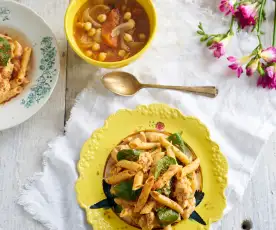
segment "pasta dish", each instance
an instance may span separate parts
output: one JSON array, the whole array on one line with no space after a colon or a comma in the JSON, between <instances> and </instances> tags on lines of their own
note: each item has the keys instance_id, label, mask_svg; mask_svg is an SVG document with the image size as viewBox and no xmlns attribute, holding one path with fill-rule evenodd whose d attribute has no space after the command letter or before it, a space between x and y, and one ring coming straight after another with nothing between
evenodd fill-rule
<instances>
[{"instance_id":1,"label":"pasta dish","mask_svg":"<svg viewBox=\"0 0 276 230\"><path fill-rule=\"evenodd\" d=\"M114 210L123 220L132 225L140 228L144 230L150 230L156 228L161 228L167 230L172 229L172 225L182 220L188 219L195 209L197 203L195 196L198 190L201 190L201 183L200 160L191 152L182 139L179 133L172 134L161 132L146 131L137 133L126 138L112 150L110 168L106 174L104 179L106 183L110 185L110 191L114 198L115 206Z\"/></svg>"},{"instance_id":2,"label":"pasta dish","mask_svg":"<svg viewBox=\"0 0 276 230\"><path fill-rule=\"evenodd\" d=\"M8 101L22 92L23 88L29 83L29 79L27 78L27 74L31 55L32 49L28 47L24 47L17 41L6 35L0 33L0 104L4 103L4 102Z\"/></svg>"}]
</instances>

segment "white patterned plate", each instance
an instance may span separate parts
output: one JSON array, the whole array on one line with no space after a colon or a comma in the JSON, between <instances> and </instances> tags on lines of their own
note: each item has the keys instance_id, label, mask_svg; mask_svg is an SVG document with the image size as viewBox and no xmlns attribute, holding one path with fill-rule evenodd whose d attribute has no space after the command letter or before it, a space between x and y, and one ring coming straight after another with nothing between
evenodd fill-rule
<instances>
[{"instance_id":1,"label":"white patterned plate","mask_svg":"<svg viewBox=\"0 0 276 230\"><path fill-rule=\"evenodd\" d=\"M22 93L8 102L0 106L0 131L17 125L27 120L39 110L46 102L49 98L57 82L59 74L60 64L56 40L53 33L46 23L36 13L24 6L15 2L9 1L0 1L0 33L8 33L8 35L16 39L24 45L27 45L33 48L31 67L27 77L32 81L24 89Z\"/></svg>"}]
</instances>

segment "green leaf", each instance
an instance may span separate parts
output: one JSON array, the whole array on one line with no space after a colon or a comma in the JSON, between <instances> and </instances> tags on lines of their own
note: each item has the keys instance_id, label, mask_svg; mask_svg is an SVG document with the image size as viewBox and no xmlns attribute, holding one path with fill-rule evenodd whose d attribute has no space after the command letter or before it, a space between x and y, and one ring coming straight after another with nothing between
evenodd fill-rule
<instances>
[{"instance_id":1,"label":"green leaf","mask_svg":"<svg viewBox=\"0 0 276 230\"><path fill-rule=\"evenodd\" d=\"M7 39L0 37L0 66L6 66L11 56L11 48L9 43Z\"/></svg>"},{"instance_id":2,"label":"green leaf","mask_svg":"<svg viewBox=\"0 0 276 230\"><path fill-rule=\"evenodd\" d=\"M198 26L199 29L203 31L203 27L201 21Z\"/></svg>"},{"instance_id":3,"label":"green leaf","mask_svg":"<svg viewBox=\"0 0 276 230\"><path fill-rule=\"evenodd\" d=\"M198 29L197 34L201 35L205 35L205 33L203 31L199 30Z\"/></svg>"},{"instance_id":4,"label":"green leaf","mask_svg":"<svg viewBox=\"0 0 276 230\"><path fill-rule=\"evenodd\" d=\"M119 151L117 155L117 159L118 161L122 160L137 161L139 158L139 156L141 152L136 150L129 149L126 149Z\"/></svg>"},{"instance_id":5,"label":"green leaf","mask_svg":"<svg viewBox=\"0 0 276 230\"><path fill-rule=\"evenodd\" d=\"M205 35L201 37L200 41L203 42L205 41L209 38L208 35Z\"/></svg>"},{"instance_id":6,"label":"green leaf","mask_svg":"<svg viewBox=\"0 0 276 230\"><path fill-rule=\"evenodd\" d=\"M159 160L156 166L154 172L154 176L156 180L161 174L162 174L167 171L170 165L176 165L177 163L175 159L176 158L168 157L170 156L165 156L160 160Z\"/></svg>"},{"instance_id":7,"label":"green leaf","mask_svg":"<svg viewBox=\"0 0 276 230\"><path fill-rule=\"evenodd\" d=\"M172 135L168 137L168 141L172 142L172 144L179 148L182 152L183 152L187 151L187 147L186 147L184 142L182 138L180 133L176 133L172 134Z\"/></svg>"},{"instance_id":8,"label":"green leaf","mask_svg":"<svg viewBox=\"0 0 276 230\"><path fill-rule=\"evenodd\" d=\"M141 192L141 189L139 189L135 191L132 190L133 180L127 180L129 181L124 181L114 186L114 191L116 196L125 200L129 200L134 201L137 199Z\"/></svg>"},{"instance_id":9,"label":"green leaf","mask_svg":"<svg viewBox=\"0 0 276 230\"><path fill-rule=\"evenodd\" d=\"M162 227L164 227L173 223L179 218L179 213L177 213L177 212L173 210L168 208L163 207L158 209L157 210L157 215L159 222Z\"/></svg>"},{"instance_id":10,"label":"green leaf","mask_svg":"<svg viewBox=\"0 0 276 230\"><path fill-rule=\"evenodd\" d=\"M117 204L114 208L115 213L121 213L122 209L122 206L118 205Z\"/></svg>"}]
</instances>

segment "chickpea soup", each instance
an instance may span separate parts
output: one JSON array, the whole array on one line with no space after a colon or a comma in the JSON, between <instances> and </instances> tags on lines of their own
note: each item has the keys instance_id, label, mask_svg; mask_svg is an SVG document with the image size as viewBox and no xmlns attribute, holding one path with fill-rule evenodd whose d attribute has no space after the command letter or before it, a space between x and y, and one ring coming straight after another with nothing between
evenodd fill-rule
<instances>
[{"instance_id":1,"label":"chickpea soup","mask_svg":"<svg viewBox=\"0 0 276 230\"><path fill-rule=\"evenodd\" d=\"M138 53L146 44L149 38L150 30L148 15L140 4L134 0L89 0L79 11L75 18L74 33L75 38L78 45L85 55L94 60L109 62L114 62L126 59Z\"/></svg>"}]
</instances>

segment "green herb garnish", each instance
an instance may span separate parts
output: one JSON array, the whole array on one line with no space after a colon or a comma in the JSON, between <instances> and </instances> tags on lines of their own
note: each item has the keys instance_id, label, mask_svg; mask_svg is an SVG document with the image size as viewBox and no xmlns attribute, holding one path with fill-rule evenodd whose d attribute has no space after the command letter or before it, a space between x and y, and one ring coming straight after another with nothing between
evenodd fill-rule
<instances>
[{"instance_id":1,"label":"green herb garnish","mask_svg":"<svg viewBox=\"0 0 276 230\"><path fill-rule=\"evenodd\" d=\"M179 148L181 151L185 153L187 150L187 148L181 136L181 133L175 133L173 134L168 137L168 141L172 142L172 144Z\"/></svg>"},{"instance_id":2,"label":"green herb garnish","mask_svg":"<svg viewBox=\"0 0 276 230\"><path fill-rule=\"evenodd\" d=\"M11 56L11 48L9 43L7 39L0 37L0 66L6 66Z\"/></svg>"},{"instance_id":3,"label":"green herb garnish","mask_svg":"<svg viewBox=\"0 0 276 230\"><path fill-rule=\"evenodd\" d=\"M163 207L156 210L157 211L157 215L159 222L162 227L164 227L173 223L177 220L179 219L179 213L171 209L164 207Z\"/></svg>"},{"instance_id":4,"label":"green herb garnish","mask_svg":"<svg viewBox=\"0 0 276 230\"><path fill-rule=\"evenodd\" d=\"M124 181L114 186L114 188L115 196L121 198L125 200L129 200L134 201L137 199L140 194L142 189L139 189L135 191L132 190L133 182L133 178L132 180Z\"/></svg>"},{"instance_id":5,"label":"green herb garnish","mask_svg":"<svg viewBox=\"0 0 276 230\"><path fill-rule=\"evenodd\" d=\"M120 150L117 155L117 159L118 161L122 160L137 161L139 158L139 156L141 152L136 150L130 149L122 149L124 150Z\"/></svg>"},{"instance_id":6,"label":"green herb garnish","mask_svg":"<svg viewBox=\"0 0 276 230\"><path fill-rule=\"evenodd\" d=\"M170 165L176 165L177 163L175 159L171 157L167 156L164 156L157 164L154 171L154 175L155 179L156 179L165 172L167 171Z\"/></svg>"}]
</instances>

